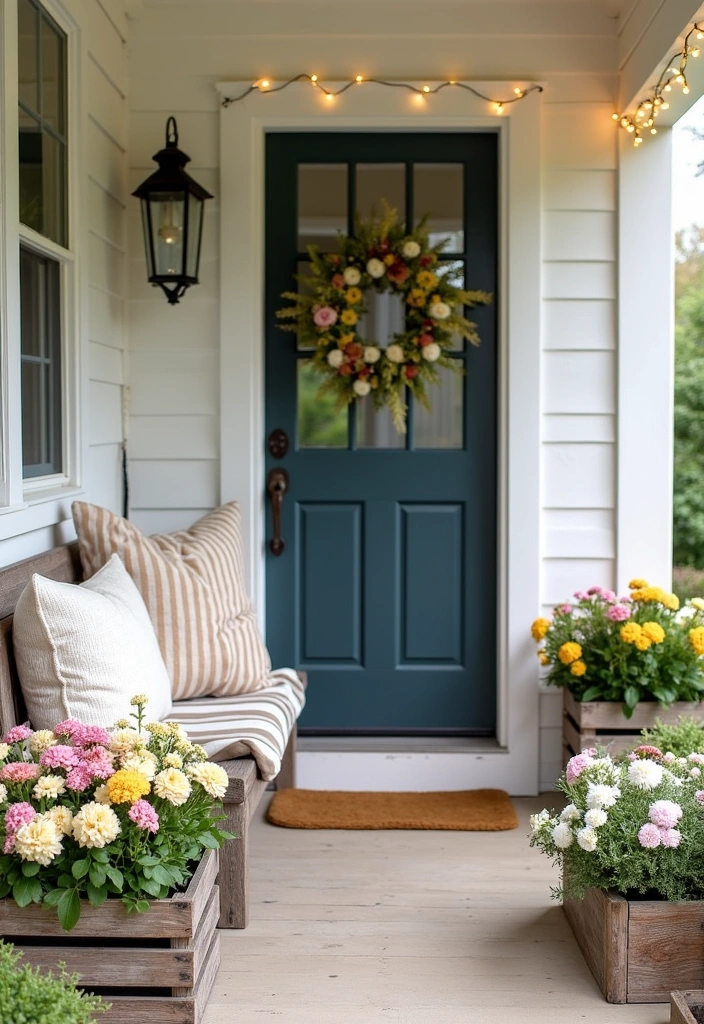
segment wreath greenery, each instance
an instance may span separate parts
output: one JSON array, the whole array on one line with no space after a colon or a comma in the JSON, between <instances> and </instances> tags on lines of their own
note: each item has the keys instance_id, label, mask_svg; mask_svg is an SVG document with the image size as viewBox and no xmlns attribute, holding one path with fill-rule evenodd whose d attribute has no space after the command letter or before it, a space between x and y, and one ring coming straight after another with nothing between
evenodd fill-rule
<instances>
[{"instance_id":1,"label":"wreath greenery","mask_svg":"<svg viewBox=\"0 0 704 1024\"><path fill-rule=\"evenodd\" d=\"M491 302L491 294L481 291L467 291L452 284L439 259L448 240L430 246L426 228L427 216L413 232L407 233L395 210L387 207L380 218L357 219L355 236L340 235L338 253L323 253L316 245L309 246L310 274L297 277L303 291L282 293L292 304L276 312L278 317L292 322L281 325L282 329L297 332L302 347L315 349L310 363L325 377L319 393L335 392L339 407L371 394L375 407L389 406L396 429L404 434L407 409L404 388L408 388L420 403L430 409L426 385L439 382L438 366L462 373L461 362L446 355L457 333L475 345L480 344L476 325L465 317L463 308ZM405 331L394 335L385 348L359 334L358 325L367 310L364 293L370 289L402 295L405 303Z\"/></svg>"}]
</instances>

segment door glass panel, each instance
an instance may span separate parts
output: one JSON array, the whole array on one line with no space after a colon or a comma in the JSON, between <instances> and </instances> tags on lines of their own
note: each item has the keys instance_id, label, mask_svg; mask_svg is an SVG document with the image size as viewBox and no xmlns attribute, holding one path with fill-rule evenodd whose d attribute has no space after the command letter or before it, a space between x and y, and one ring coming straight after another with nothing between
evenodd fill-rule
<instances>
[{"instance_id":1,"label":"door glass panel","mask_svg":"<svg viewBox=\"0 0 704 1024\"><path fill-rule=\"evenodd\" d=\"M390 411L386 406L378 410L374 407L372 397L367 397L357 403L357 447L365 449L405 449L407 435L398 433L393 423Z\"/></svg>"},{"instance_id":2,"label":"door glass panel","mask_svg":"<svg viewBox=\"0 0 704 1024\"><path fill-rule=\"evenodd\" d=\"M428 385L428 392L432 407L431 411L426 409L416 402L414 408L414 448L419 449L461 449L463 445L463 376L442 367L437 367L441 379L438 384Z\"/></svg>"},{"instance_id":3,"label":"door glass panel","mask_svg":"<svg viewBox=\"0 0 704 1024\"><path fill-rule=\"evenodd\" d=\"M463 193L464 173L463 164L424 163L414 165L413 171L414 187L413 195L414 203L414 219L416 223L429 213L427 227L431 244L436 244L443 239L448 239L445 252L462 252L464 248L463 209Z\"/></svg>"},{"instance_id":4,"label":"door glass panel","mask_svg":"<svg viewBox=\"0 0 704 1024\"><path fill-rule=\"evenodd\" d=\"M304 295L310 295L312 291L311 287L307 282L311 275L311 262L302 260L297 262L297 278L291 289ZM300 333L298 330L296 334L297 349L310 351L311 346L310 342L304 343L300 337Z\"/></svg>"},{"instance_id":5,"label":"door glass panel","mask_svg":"<svg viewBox=\"0 0 704 1024\"><path fill-rule=\"evenodd\" d=\"M439 276L446 276L450 283L458 288L464 288L464 262L460 260L441 262L436 269ZM461 335L454 333L452 337L450 348L457 351L463 351L465 344L465 340Z\"/></svg>"},{"instance_id":6,"label":"door glass panel","mask_svg":"<svg viewBox=\"0 0 704 1024\"><path fill-rule=\"evenodd\" d=\"M319 389L325 378L317 372L308 360L299 360L297 366L297 402L298 448L348 448L348 408L337 409L337 397L331 393L319 395Z\"/></svg>"},{"instance_id":7,"label":"door glass panel","mask_svg":"<svg viewBox=\"0 0 704 1024\"><path fill-rule=\"evenodd\" d=\"M364 301L367 308L367 313L359 319L356 329L359 336L366 345L374 345L384 349L391 343L394 335L405 331L405 308L403 296L395 293L379 293L369 288L364 295Z\"/></svg>"},{"instance_id":8,"label":"door glass panel","mask_svg":"<svg viewBox=\"0 0 704 1024\"><path fill-rule=\"evenodd\" d=\"M315 244L325 251L338 251L338 232L346 233L348 224L348 169L346 164L298 164L298 252L306 252L309 245Z\"/></svg>"},{"instance_id":9,"label":"door glass panel","mask_svg":"<svg viewBox=\"0 0 704 1024\"><path fill-rule=\"evenodd\" d=\"M401 221L405 220L405 164L390 164L376 163L374 164L358 164L356 170L356 211L362 218L367 219L373 215L380 216L384 208L384 201L397 210Z\"/></svg>"}]
</instances>

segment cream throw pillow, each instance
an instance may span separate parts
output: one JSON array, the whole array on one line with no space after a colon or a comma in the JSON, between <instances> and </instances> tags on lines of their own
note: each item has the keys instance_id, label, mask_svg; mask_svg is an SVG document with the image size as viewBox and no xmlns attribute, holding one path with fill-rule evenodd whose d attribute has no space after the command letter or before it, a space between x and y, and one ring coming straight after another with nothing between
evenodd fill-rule
<instances>
[{"instance_id":1,"label":"cream throw pillow","mask_svg":"<svg viewBox=\"0 0 704 1024\"><path fill-rule=\"evenodd\" d=\"M34 574L18 600L13 622L13 646L22 690L30 721L35 729L51 729L66 718L74 718L86 724L110 727L119 719L129 716L131 696L144 693L149 699L147 713L150 720L167 718L171 708L170 683L149 616L141 595L118 557L114 555L93 578L79 585L59 582Z\"/></svg>"},{"instance_id":2,"label":"cream throw pillow","mask_svg":"<svg viewBox=\"0 0 704 1024\"><path fill-rule=\"evenodd\" d=\"M114 553L118 553L142 595L150 615L171 681L174 701L200 696L230 696L254 691L266 686L271 667L245 587L242 562L240 509L236 503L227 504L211 512L188 529L171 534L147 536L127 520L97 506L75 501L72 508L84 574L91 577Z\"/></svg>"}]
</instances>

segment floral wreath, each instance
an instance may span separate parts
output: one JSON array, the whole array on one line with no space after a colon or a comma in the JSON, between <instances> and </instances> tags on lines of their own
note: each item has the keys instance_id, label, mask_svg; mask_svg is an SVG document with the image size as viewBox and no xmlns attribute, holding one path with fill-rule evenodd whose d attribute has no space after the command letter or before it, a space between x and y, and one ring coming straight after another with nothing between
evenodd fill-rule
<instances>
[{"instance_id":1,"label":"floral wreath","mask_svg":"<svg viewBox=\"0 0 704 1024\"><path fill-rule=\"evenodd\" d=\"M430 408L425 385L439 382L438 365L463 374L459 361L445 355L457 333L477 346L479 342L476 325L464 317L464 307L490 303L492 296L484 291L466 291L453 285L437 265L447 240L430 247L424 219L415 231L408 234L398 220L397 212L387 206L381 219L357 220L355 237L339 235L340 252L323 254L314 244L307 248L311 258L310 275L298 277L306 292L284 292L282 296L295 304L277 311L277 317L294 321L281 328L297 332L302 345L316 349L309 362L325 377L319 393L336 392L339 408L371 394L376 407L389 406L397 432L405 433L407 408L404 390L407 386L423 407ZM406 331L395 334L385 349L358 334L357 324L367 311L365 291L371 288L380 293L389 291L404 296Z\"/></svg>"}]
</instances>

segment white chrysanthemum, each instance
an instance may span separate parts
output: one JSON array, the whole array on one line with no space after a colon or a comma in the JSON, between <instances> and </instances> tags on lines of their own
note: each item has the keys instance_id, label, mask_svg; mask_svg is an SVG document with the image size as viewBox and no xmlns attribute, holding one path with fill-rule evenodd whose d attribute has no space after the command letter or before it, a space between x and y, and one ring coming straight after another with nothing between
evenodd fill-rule
<instances>
[{"instance_id":1,"label":"white chrysanthemum","mask_svg":"<svg viewBox=\"0 0 704 1024\"><path fill-rule=\"evenodd\" d=\"M396 343L391 345L386 348L386 355L389 360L394 363L400 363L404 361L404 352L402 347Z\"/></svg>"},{"instance_id":2,"label":"white chrysanthemum","mask_svg":"<svg viewBox=\"0 0 704 1024\"><path fill-rule=\"evenodd\" d=\"M608 808L613 806L620 795L620 791L617 787L608 785L589 782L587 790L586 801L588 809Z\"/></svg>"},{"instance_id":3,"label":"white chrysanthemum","mask_svg":"<svg viewBox=\"0 0 704 1024\"><path fill-rule=\"evenodd\" d=\"M431 362L437 361L441 354L441 347L436 343L434 342L420 349L424 359Z\"/></svg>"},{"instance_id":4,"label":"white chrysanthemum","mask_svg":"<svg viewBox=\"0 0 704 1024\"><path fill-rule=\"evenodd\" d=\"M15 834L14 850L22 860L31 861L47 867L54 858L62 853L61 839L56 825L50 820L42 816L38 816L22 827Z\"/></svg>"},{"instance_id":5,"label":"white chrysanthemum","mask_svg":"<svg viewBox=\"0 0 704 1024\"><path fill-rule=\"evenodd\" d=\"M354 382L353 386L353 390L358 397L364 397L369 394L371 387L368 381L359 379Z\"/></svg>"},{"instance_id":6,"label":"white chrysanthemum","mask_svg":"<svg viewBox=\"0 0 704 1024\"><path fill-rule=\"evenodd\" d=\"M339 368L344 359L344 353L338 347L330 351L327 356L327 360L329 365L334 368Z\"/></svg>"},{"instance_id":7,"label":"white chrysanthemum","mask_svg":"<svg viewBox=\"0 0 704 1024\"><path fill-rule=\"evenodd\" d=\"M63 805L56 805L39 816L48 820L52 821L62 835L70 835L72 830L73 815L70 809Z\"/></svg>"},{"instance_id":8,"label":"white chrysanthemum","mask_svg":"<svg viewBox=\"0 0 704 1024\"><path fill-rule=\"evenodd\" d=\"M378 279L384 276L386 272L386 266L382 261L376 258L372 258L367 262L366 267L367 273L373 278Z\"/></svg>"},{"instance_id":9,"label":"white chrysanthemum","mask_svg":"<svg viewBox=\"0 0 704 1024\"><path fill-rule=\"evenodd\" d=\"M663 776L663 766L647 759L639 759L630 763L627 770L628 779L636 788L644 790L651 790L655 788L662 782Z\"/></svg>"},{"instance_id":10,"label":"white chrysanthemum","mask_svg":"<svg viewBox=\"0 0 704 1024\"><path fill-rule=\"evenodd\" d=\"M597 828L604 825L608 818L606 811L601 808L593 808L586 812L584 820L586 826L593 828Z\"/></svg>"},{"instance_id":11,"label":"white chrysanthemum","mask_svg":"<svg viewBox=\"0 0 704 1024\"><path fill-rule=\"evenodd\" d=\"M101 784L95 790L93 799L100 804L107 805L111 804L108 788L106 784Z\"/></svg>"},{"instance_id":12,"label":"white chrysanthemum","mask_svg":"<svg viewBox=\"0 0 704 1024\"><path fill-rule=\"evenodd\" d=\"M577 841L580 847L587 852L593 852L596 848L598 844L598 836L596 831L592 827L586 826L586 827L579 829L577 833Z\"/></svg>"},{"instance_id":13,"label":"white chrysanthemum","mask_svg":"<svg viewBox=\"0 0 704 1024\"><path fill-rule=\"evenodd\" d=\"M80 847L101 848L114 840L121 831L120 821L111 807L92 801L83 806L79 812L74 816L72 827L73 838L78 842Z\"/></svg>"},{"instance_id":14,"label":"white chrysanthemum","mask_svg":"<svg viewBox=\"0 0 704 1024\"><path fill-rule=\"evenodd\" d=\"M114 731L111 735L110 742L110 749L118 754L126 754L134 749L134 747L142 742L141 736L137 730L130 728L125 728Z\"/></svg>"},{"instance_id":15,"label":"white chrysanthemum","mask_svg":"<svg viewBox=\"0 0 704 1024\"><path fill-rule=\"evenodd\" d=\"M0 783L0 805L4 804L7 800L7 789L4 784Z\"/></svg>"},{"instance_id":16,"label":"white chrysanthemum","mask_svg":"<svg viewBox=\"0 0 704 1024\"><path fill-rule=\"evenodd\" d=\"M201 784L209 795L218 799L222 799L226 792L228 784L228 775L220 765L210 762L202 762L189 767L188 774L191 780Z\"/></svg>"},{"instance_id":17,"label":"white chrysanthemum","mask_svg":"<svg viewBox=\"0 0 704 1024\"><path fill-rule=\"evenodd\" d=\"M534 833L544 826L550 819L550 814L545 808L539 812L534 814L531 814L529 820L531 829Z\"/></svg>"},{"instance_id":18,"label":"white chrysanthemum","mask_svg":"<svg viewBox=\"0 0 704 1024\"><path fill-rule=\"evenodd\" d=\"M451 310L449 305L444 302L435 302L430 306L428 311L431 318L438 320L445 320L450 316Z\"/></svg>"},{"instance_id":19,"label":"white chrysanthemum","mask_svg":"<svg viewBox=\"0 0 704 1024\"><path fill-rule=\"evenodd\" d=\"M701 774L701 769L695 766L695 767L691 768L689 773L692 778L698 778Z\"/></svg>"},{"instance_id":20,"label":"white chrysanthemum","mask_svg":"<svg viewBox=\"0 0 704 1024\"><path fill-rule=\"evenodd\" d=\"M139 771L142 774L150 781L154 778L158 765L158 761L156 756L150 751L147 750L135 752L121 759L121 766L123 769Z\"/></svg>"},{"instance_id":21,"label":"white chrysanthemum","mask_svg":"<svg viewBox=\"0 0 704 1024\"><path fill-rule=\"evenodd\" d=\"M160 797L167 800L174 806L180 806L187 800L192 790L191 785L186 775L177 768L167 768L158 773L153 782L154 792Z\"/></svg>"},{"instance_id":22,"label":"white chrysanthemum","mask_svg":"<svg viewBox=\"0 0 704 1024\"><path fill-rule=\"evenodd\" d=\"M178 768L179 769L183 768L183 758L179 754L171 752L165 755L163 759L163 762L166 767Z\"/></svg>"},{"instance_id":23,"label":"white chrysanthemum","mask_svg":"<svg viewBox=\"0 0 704 1024\"><path fill-rule=\"evenodd\" d=\"M364 350L363 358L366 363L373 364L379 360L381 353L379 348L375 346L367 346Z\"/></svg>"},{"instance_id":24,"label":"white chrysanthemum","mask_svg":"<svg viewBox=\"0 0 704 1024\"><path fill-rule=\"evenodd\" d=\"M29 747L33 756L38 758L47 749L58 744L58 739L52 731L47 729L38 730L31 735L29 742Z\"/></svg>"},{"instance_id":25,"label":"white chrysanthemum","mask_svg":"<svg viewBox=\"0 0 704 1024\"><path fill-rule=\"evenodd\" d=\"M358 285L361 279L361 272L356 266L347 266L343 272L343 276L345 283L349 286L354 286Z\"/></svg>"},{"instance_id":26,"label":"white chrysanthemum","mask_svg":"<svg viewBox=\"0 0 704 1024\"><path fill-rule=\"evenodd\" d=\"M403 256L408 259L414 259L421 253L421 245L415 240L411 239L404 243L402 250Z\"/></svg>"},{"instance_id":27,"label":"white chrysanthemum","mask_svg":"<svg viewBox=\"0 0 704 1024\"><path fill-rule=\"evenodd\" d=\"M0 743L0 760L3 760L7 758L10 752L10 746L5 743Z\"/></svg>"},{"instance_id":28,"label":"white chrysanthemum","mask_svg":"<svg viewBox=\"0 0 704 1024\"><path fill-rule=\"evenodd\" d=\"M581 813L574 803L571 803L566 806L560 814L560 821L567 822L576 820L581 817Z\"/></svg>"},{"instance_id":29,"label":"white chrysanthemum","mask_svg":"<svg viewBox=\"0 0 704 1024\"><path fill-rule=\"evenodd\" d=\"M33 795L36 800L47 799L56 800L59 796L65 792L66 787L64 778L60 776L51 775L40 776L36 784L33 789Z\"/></svg>"},{"instance_id":30,"label":"white chrysanthemum","mask_svg":"<svg viewBox=\"0 0 704 1024\"><path fill-rule=\"evenodd\" d=\"M558 849L566 849L571 846L574 839L574 835L571 828L567 822L561 822L553 828L552 833L553 842Z\"/></svg>"}]
</instances>

